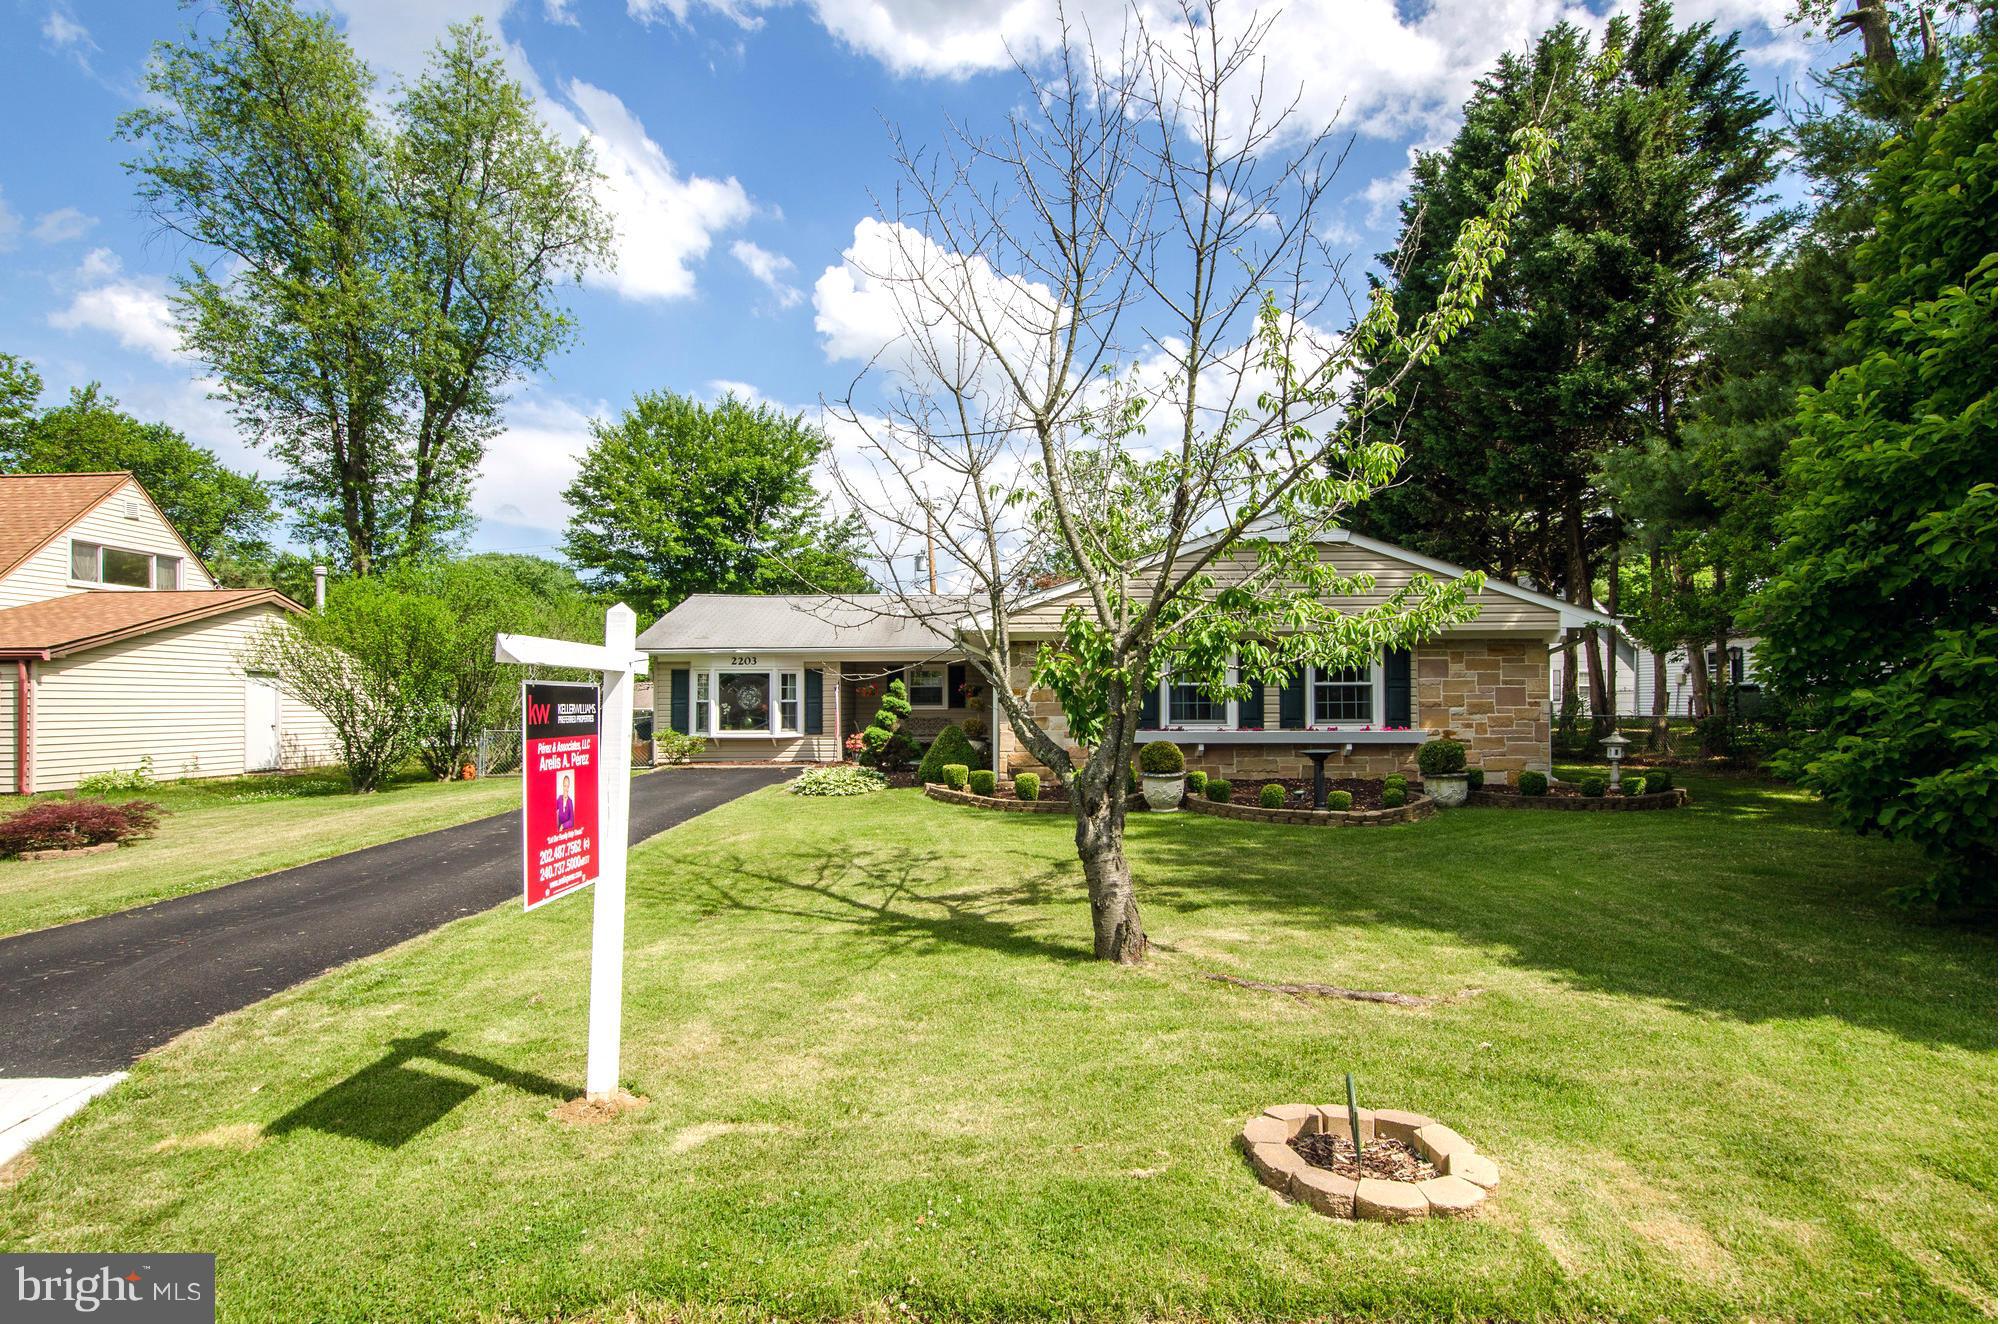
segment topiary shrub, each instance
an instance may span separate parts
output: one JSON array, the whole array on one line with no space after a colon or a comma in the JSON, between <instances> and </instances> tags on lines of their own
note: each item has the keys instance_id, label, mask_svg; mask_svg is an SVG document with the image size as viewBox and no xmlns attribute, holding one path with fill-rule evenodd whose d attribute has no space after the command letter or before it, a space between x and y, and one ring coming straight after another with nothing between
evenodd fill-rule
<instances>
[{"instance_id":1,"label":"topiary shrub","mask_svg":"<svg viewBox=\"0 0 2000 1324\"><path fill-rule=\"evenodd\" d=\"M1627 776L1621 779L1620 787L1625 796L1632 797L1640 796L1647 793L1650 787L1650 778L1642 776L1638 777Z\"/></svg>"},{"instance_id":2,"label":"topiary shrub","mask_svg":"<svg viewBox=\"0 0 2000 1324\"><path fill-rule=\"evenodd\" d=\"M1649 768L1644 776L1649 793L1667 792L1673 788L1674 778L1671 770L1665 767Z\"/></svg>"},{"instance_id":3,"label":"topiary shrub","mask_svg":"<svg viewBox=\"0 0 2000 1324\"><path fill-rule=\"evenodd\" d=\"M1233 795L1233 788L1230 782L1225 779L1213 778L1207 782L1204 793L1209 801L1220 803L1228 803Z\"/></svg>"},{"instance_id":4,"label":"topiary shrub","mask_svg":"<svg viewBox=\"0 0 2000 1324\"><path fill-rule=\"evenodd\" d=\"M968 788L973 794L990 797L994 794L998 778L992 769L972 769L968 776Z\"/></svg>"},{"instance_id":5,"label":"topiary shrub","mask_svg":"<svg viewBox=\"0 0 2000 1324\"><path fill-rule=\"evenodd\" d=\"M969 767L978 761L978 755L960 727L956 725L946 725L933 741L923 757L918 770L919 783L927 784L942 781L943 768L948 764L960 764Z\"/></svg>"},{"instance_id":6,"label":"topiary shrub","mask_svg":"<svg viewBox=\"0 0 2000 1324\"><path fill-rule=\"evenodd\" d=\"M1453 775L1464 772L1466 768L1466 748L1463 743L1455 740L1438 739L1426 742L1418 749L1418 769L1427 777Z\"/></svg>"},{"instance_id":7,"label":"topiary shrub","mask_svg":"<svg viewBox=\"0 0 2000 1324\"><path fill-rule=\"evenodd\" d=\"M1466 774L1469 791L1478 791L1483 788L1484 780L1484 771L1476 768L1468 768Z\"/></svg>"},{"instance_id":8,"label":"topiary shrub","mask_svg":"<svg viewBox=\"0 0 2000 1324\"><path fill-rule=\"evenodd\" d=\"M1139 758L1141 770L1148 775L1164 776L1182 774L1185 769L1185 761L1181 749L1173 742L1161 740L1149 742L1142 747Z\"/></svg>"},{"instance_id":9,"label":"topiary shrub","mask_svg":"<svg viewBox=\"0 0 2000 1324\"><path fill-rule=\"evenodd\" d=\"M157 824L160 808L151 801L136 800L114 805L100 800L66 800L43 801L0 819L0 858L37 850L72 849L130 840L150 832Z\"/></svg>"},{"instance_id":10,"label":"topiary shrub","mask_svg":"<svg viewBox=\"0 0 2000 1324\"><path fill-rule=\"evenodd\" d=\"M1187 773L1187 784L1189 793L1198 796L1203 794L1209 780L1208 775L1205 771L1195 770Z\"/></svg>"},{"instance_id":11,"label":"topiary shrub","mask_svg":"<svg viewBox=\"0 0 2000 1324\"><path fill-rule=\"evenodd\" d=\"M1605 775L1593 773L1583 776L1579 782L1579 790L1583 796L1597 798L1604 796L1609 781Z\"/></svg>"},{"instance_id":12,"label":"topiary shrub","mask_svg":"<svg viewBox=\"0 0 2000 1324\"><path fill-rule=\"evenodd\" d=\"M1535 771L1524 771L1517 775L1516 784L1518 792L1524 796L1540 796L1546 794L1548 787L1548 779L1545 774Z\"/></svg>"},{"instance_id":13,"label":"topiary shrub","mask_svg":"<svg viewBox=\"0 0 2000 1324\"><path fill-rule=\"evenodd\" d=\"M1014 779L1015 798L1024 801L1038 801L1041 787L1041 779L1037 773L1025 772L1016 775Z\"/></svg>"},{"instance_id":14,"label":"topiary shrub","mask_svg":"<svg viewBox=\"0 0 2000 1324\"><path fill-rule=\"evenodd\" d=\"M1261 807L1268 809L1278 809L1284 806L1286 798L1286 788L1279 784L1271 783L1260 788L1258 802Z\"/></svg>"},{"instance_id":15,"label":"topiary shrub","mask_svg":"<svg viewBox=\"0 0 2000 1324\"><path fill-rule=\"evenodd\" d=\"M1353 798L1350 792L1343 790L1334 790L1327 793L1327 807L1332 810L1345 811L1352 808Z\"/></svg>"},{"instance_id":16,"label":"topiary shrub","mask_svg":"<svg viewBox=\"0 0 2000 1324\"><path fill-rule=\"evenodd\" d=\"M964 790L968 782L969 770L965 764L947 764L942 767L941 772L943 784L951 790Z\"/></svg>"},{"instance_id":17,"label":"topiary shrub","mask_svg":"<svg viewBox=\"0 0 2000 1324\"><path fill-rule=\"evenodd\" d=\"M876 713L862 734L869 761L885 772L898 772L917 756L919 749L915 741L900 729L911 710L904 681L897 679L889 683Z\"/></svg>"},{"instance_id":18,"label":"topiary shrub","mask_svg":"<svg viewBox=\"0 0 2000 1324\"><path fill-rule=\"evenodd\" d=\"M1386 785L1382 795L1383 807L1388 808L1395 808L1403 806L1407 799L1406 789L1400 786L1392 787Z\"/></svg>"}]
</instances>

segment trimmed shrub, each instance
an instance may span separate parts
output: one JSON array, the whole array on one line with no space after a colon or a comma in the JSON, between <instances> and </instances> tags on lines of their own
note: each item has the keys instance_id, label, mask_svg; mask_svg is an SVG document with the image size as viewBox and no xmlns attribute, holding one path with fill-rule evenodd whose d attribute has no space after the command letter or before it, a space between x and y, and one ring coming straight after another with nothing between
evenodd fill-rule
<instances>
[{"instance_id":1,"label":"trimmed shrub","mask_svg":"<svg viewBox=\"0 0 2000 1324\"><path fill-rule=\"evenodd\" d=\"M1673 789L1674 779L1672 771L1664 767L1657 767L1646 770L1645 780L1649 793L1665 792Z\"/></svg>"},{"instance_id":2,"label":"trimmed shrub","mask_svg":"<svg viewBox=\"0 0 2000 1324\"><path fill-rule=\"evenodd\" d=\"M1627 797L1634 797L1646 794L1650 787L1650 778L1642 776L1638 777L1627 776L1621 779L1620 789Z\"/></svg>"},{"instance_id":3,"label":"trimmed shrub","mask_svg":"<svg viewBox=\"0 0 2000 1324\"><path fill-rule=\"evenodd\" d=\"M1177 775L1185 771L1185 761L1181 749L1173 742L1161 740L1147 743L1140 751L1140 766L1143 772L1149 775Z\"/></svg>"},{"instance_id":4,"label":"trimmed shrub","mask_svg":"<svg viewBox=\"0 0 2000 1324\"><path fill-rule=\"evenodd\" d=\"M1483 789L1484 779L1483 769L1471 768L1466 771L1469 792Z\"/></svg>"},{"instance_id":5,"label":"trimmed shrub","mask_svg":"<svg viewBox=\"0 0 2000 1324\"><path fill-rule=\"evenodd\" d=\"M1407 793L1405 788L1400 786L1390 787L1385 785L1382 797L1384 808L1394 808L1403 806L1407 800Z\"/></svg>"},{"instance_id":6,"label":"trimmed shrub","mask_svg":"<svg viewBox=\"0 0 2000 1324\"><path fill-rule=\"evenodd\" d=\"M67 799L39 802L0 820L0 857L9 857L33 850L72 849L109 843L120 843L149 833L157 824L160 808L152 802L136 800L114 805L104 801Z\"/></svg>"},{"instance_id":7,"label":"trimmed shrub","mask_svg":"<svg viewBox=\"0 0 2000 1324\"><path fill-rule=\"evenodd\" d=\"M900 730L903 720L909 716L911 710L904 681L898 679L889 682L876 713L862 734L867 756L872 763L886 772L897 772L918 755L918 746L912 738Z\"/></svg>"},{"instance_id":8,"label":"trimmed shrub","mask_svg":"<svg viewBox=\"0 0 2000 1324\"><path fill-rule=\"evenodd\" d=\"M843 797L863 795L887 789L889 781L881 774L869 769L845 765L807 769L787 785L793 795L813 797Z\"/></svg>"},{"instance_id":9,"label":"trimmed shrub","mask_svg":"<svg viewBox=\"0 0 2000 1324\"><path fill-rule=\"evenodd\" d=\"M1036 801L1039 797L1041 786L1041 778L1037 773L1025 772L1017 775L1014 780L1014 787L1016 798L1023 801Z\"/></svg>"},{"instance_id":10,"label":"trimmed shrub","mask_svg":"<svg viewBox=\"0 0 2000 1324\"><path fill-rule=\"evenodd\" d=\"M1259 805L1267 809L1278 809L1284 806L1286 798L1286 788L1279 784L1271 783L1263 786L1259 792Z\"/></svg>"},{"instance_id":11,"label":"trimmed shrub","mask_svg":"<svg viewBox=\"0 0 2000 1324\"><path fill-rule=\"evenodd\" d=\"M968 776L968 788L973 794L991 797L996 790L997 778L993 769L972 769Z\"/></svg>"},{"instance_id":12,"label":"trimmed shrub","mask_svg":"<svg viewBox=\"0 0 2000 1324\"><path fill-rule=\"evenodd\" d=\"M1426 742L1419 748L1417 761L1420 770L1426 777L1459 774L1466 770L1466 746L1460 741L1440 739Z\"/></svg>"},{"instance_id":13,"label":"trimmed shrub","mask_svg":"<svg viewBox=\"0 0 2000 1324\"><path fill-rule=\"evenodd\" d=\"M953 790L964 790L968 782L969 770L965 764L947 764L942 767L941 772L943 784Z\"/></svg>"},{"instance_id":14,"label":"trimmed shrub","mask_svg":"<svg viewBox=\"0 0 2000 1324\"><path fill-rule=\"evenodd\" d=\"M1208 774L1200 769L1186 773L1187 784L1189 793L1198 796L1203 794L1209 781Z\"/></svg>"},{"instance_id":15,"label":"trimmed shrub","mask_svg":"<svg viewBox=\"0 0 2000 1324\"><path fill-rule=\"evenodd\" d=\"M1517 775L1516 785L1518 792L1524 796L1540 796L1546 794L1548 787L1548 777L1539 771L1524 771Z\"/></svg>"},{"instance_id":16,"label":"trimmed shrub","mask_svg":"<svg viewBox=\"0 0 2000 1324\"><path fill-rule=\"evenodd\" d=\"M985 716L973 715L964 719L959 725L967 739L976 742L984 742L989 736L989 725Z\"/></svg>"},{"instance_id":17,"label":"trimmed shrub","mask_svg":"<svg viewBox=\"0 0 2000 1324\"><path fill-rule=\"evenodd\" d=\"M1594 773L1583 776L1579 782L1579 788L1582 795L1594 798L1602 797L1605 793L1608 783L1607 777L1603 774Z\"/></svg>"},{"instance_id":18,"label":"trimmed shrub","mask_svg":"<svg viewBox=\"0 0 2000 1324\"><path fill-rule=\"evenodd\" d=\"M1383 787L1385 792L1393 790L1407 793L1407 779L1402 773L1390 774L1384 778Z\"/></svg>"},{"instance_id":19,"label":"trimmed shrub","mask_svg":"<svg viewBox=\"0 0 2000 1324\"><path fill-rule=\"evenodd\" d=\"M1215 778L1207 782L1204 793L1211 802L1226 803L1230 801L1233 793L1233 788L1230 782L1225 779Z\"/></svg>"},{"instance_id":20,"label":"trimmed shrub","mask_svg":"<svg viewBox=\"0 0 2000 1324\"><path fill-rule=\"evenodd\" d=\"M923 784L941 782L944 768L948 764L960 764L969 767L979 760L976 752L960 727L956 725L947 725L939 733L923 756L918 771L918 781Z\"/></svg>"},{"instance_id":21,"label":"trimmed shrub","mask_svg":"<svg viewBox=\"0 0 2000 1324\"><path fill-rule=\"evenodd\" d=\"M1331 790L1327 796L1327 808L1339 811L1345 811L1352 808L1353 797L1350 792L1343 790Z\"/></svg>"}]
</instances>

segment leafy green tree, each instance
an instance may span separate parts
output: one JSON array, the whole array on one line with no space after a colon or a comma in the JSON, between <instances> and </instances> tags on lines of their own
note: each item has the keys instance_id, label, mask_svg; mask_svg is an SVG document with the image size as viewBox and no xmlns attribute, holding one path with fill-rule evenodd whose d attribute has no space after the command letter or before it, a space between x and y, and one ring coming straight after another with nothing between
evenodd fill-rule
<instances>
[{"instance_id":1,"label":"leafy green tree","mask_svg":"<svg viewBox=\"0 0 2000 1324\"><path fill-rule=\"evenodd\" d=\"M1918 120L1883 156L1869 188L1878 206L1874 234L1856 251L1847 365L1800 399L1797 434L1784 464L1787 490L1773 577L1753 603L1763 675L1781 693L1811 705L1815 719L1785 755L1782 765L1835 806L1849 826L1915 841L1936 866L1924 897L1946 905L1992 904L1995 876L1996 575L1995 376L1995 84L1989 51L1987 66L1949 106Z\"/></svg>"},{"instance_id":2,"label":"leafy green tree","mask_svg":"<svg viewBox=\"0 0 2000 1324\"><path fill-rule=\"evenodd\" d=\"M858 521L828 517L814 472L830 446L824 432L767 404L750 405L729 395L711 405L669 391L640 394L616 421L593 423L593 441L564 497L573 510L564 539L567 558L586 572L591 588L627 601L644 616L657 617L693 593L861 592L872 585L859 563L863 552Z\"/></svg>"},{"instance_id":3,"label":"leafy green tree","mask_svg":"<svg viewBox=\"0 0 2000 1324\"><path fill-rule=\"evenodd\" d=\"M0 451L11 452L22 444L23 431L36 414L43 389L43 381L32 362L24 358L0 351Z\"/></svg>"},{"instance_id":4,"label":"leafy green tree","mask_svg":"<svg viewBox=\"0 0 2000 1324\"><path fill-rule=\"evenodd\" d=\"M145 104L121 117L120 134L139 148L127 165L155 222L196 249L175 307L186 345L213 369L240 427L287 466L282 485L300 539L332 548L357 573L450 545L470 521L468 495L487 441L498 430L508 382L536 371L574 336L556 291L609 254L610 224L591 191L599 176L586 145L564 146L545 128L480 23L452 27L423 74L377 110L372 75L325 13L302 13L288 0L217 0L224 21L212 34L161 45L147 68Z\"/></svg>"},{"instance_id":5,"label":"leafy green tree","mask_svg":"<svg viewBox=\"0 0 2000 1324\"><path fill-rule=\"evenodd\" d=\"M217 573L241 563L264 563L274 554L265 536L273 518L271 496L261 480L226 467L210 450L190 443L181 433L164 423L145 423L126 413L94 383L72 391L68 402L8 425L0 437L0 470L22 473L130 471L147 489L186 542Z\"/></svg>"}]
</instances>

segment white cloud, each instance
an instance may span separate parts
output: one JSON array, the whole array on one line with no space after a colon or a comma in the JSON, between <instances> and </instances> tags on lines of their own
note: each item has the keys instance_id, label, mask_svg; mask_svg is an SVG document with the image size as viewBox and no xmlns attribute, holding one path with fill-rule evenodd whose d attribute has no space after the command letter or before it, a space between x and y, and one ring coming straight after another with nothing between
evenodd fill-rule
<instances>
[{"instance_id":1,"label":"white cloud","mask_svg":"<svg viewBox=\"0 0 2000 1324\"><path fill-rule=\"evenodd\" d=\"M1408 166L1392 174L1371 180L1355 197L1366 206L1366 223L1372 229L1378 230L1397 227L1400 215L1399 208L1412 183L1412 170Z\"/></svg>"},{"instance_id":2,"label":"white cloud","mask_svg":"<svg viewBox=\"0 0 2000 1324\"><path fill-rule=\"evenodd\" d=\"M67 307L49 315L49 325L65 330L90 329L114 336L125 348L142 352L165 364L184 361L165 283L156 277L125 276L120 260L108 249L98 248L87 254L76 275L79 287Z\"/></svg>"},{"instance_id":3,"label":"white cloud","mask_svg":"<svg viewBox=\"0 0 2000 1324\"><path fill-rule=\"evenodd\" d=\"M753 384L737 380L719 378L710 380L706 385L712 398L718 398L728 395L733 395L740 401L753 404L761 402L764 398L760 390Z\"/></svg>"},{"instance_id":4,"label":"white cloud","mask_svg":"<svg viewBox=\"0 0 2000 1324\"><path fill-rule=\"evenodd\" d=\"M731 247L731 254L750 274L770 291L781 307L789 308L798 304L803 297L803 293L784 278L786 274L794 269L794 263L788 258L771 252L748 240L736 240Z\"/></svg>"},{"instance_id":5,"label":"white cloud","mask_svg":"<svg viewBox=\"0 0 2000 1324\"><path fill-rule=\"evenodd\" d=\"M4 191L0 191L0 252L10 251L16 245L21 229L21 220L6 202Z\"/></svg>"},{"instance_id":6,"label":"white cloud","mask_svg":"<svg viewBox=\"0 0 2000 1324\"><path fill-rule=\"evenodd\" d=\"M41 214L32 233L35 239L44 244L62 243L81 238L98 223L97 218L72 207L64 207Z\"/></svg>"},{"instance_id":7,"label":"white cloud","mask_svg":"<svg viewBox=\"0 0 2000 1324\"><path fill-rule=\"evenodd\" d=\"M544 0L544 19L551 24L574 27L582 26L571 8L571 0Z\"/></svg>"},{"instance_id":8,"label":"white cloud","mask_svg":"<svg viewBox=\"0 0 2000 1324\"><path fill-rule=\"evenodd\" d=\"M84 53L97 49L88 29L74 18L67 5L59 3L51 6L44 19L41 30L44 39L57 49L74 51L81 59Z\"/></svg>"},{"instance_id":9,"label":"white cloud","mask_svg":"<svg viewBox=\"0 0 2000 1324\"><path fill-rule=\"evenodd\" d=\"M570 401L531 393L509 405L505 430L489 442L472 499L473 510L481 517L560 533L571 512L561 493L575 476L579 462L591 442L590 422L610 416L608 407L601 403L586 408Z\"/></svg>"}]
</instances>

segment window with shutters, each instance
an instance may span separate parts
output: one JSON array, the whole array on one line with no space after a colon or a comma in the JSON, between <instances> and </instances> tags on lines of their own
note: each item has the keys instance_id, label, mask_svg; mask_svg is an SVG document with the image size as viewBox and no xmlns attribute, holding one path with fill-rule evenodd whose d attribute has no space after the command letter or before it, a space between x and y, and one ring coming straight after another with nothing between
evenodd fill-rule
<instances>
[{"instance_id":1,"label":"window with shutters","mask_svg":"<svg viewBox=\"0 0 2000 1324\"><path fill-rule=\"evenodd\" d=\"M1311 693L1311 719L1314 725L1373 725L1380 719L1380 701L1379 669L1371 664L1360 667L1313 669Z\"/></svg>"},{"instance_id":2,"label":"window with shutters","mask_svg":"<svg viewBox=\"0 0 2000 1324\"><path fill-rule=\"evenodd\" d=\"M803 673L798 670L752 670L726 667L693 670L690 722L693 734L714 737L764 737L797 736L802 730Z\"/></svg>"}]
</instances>

